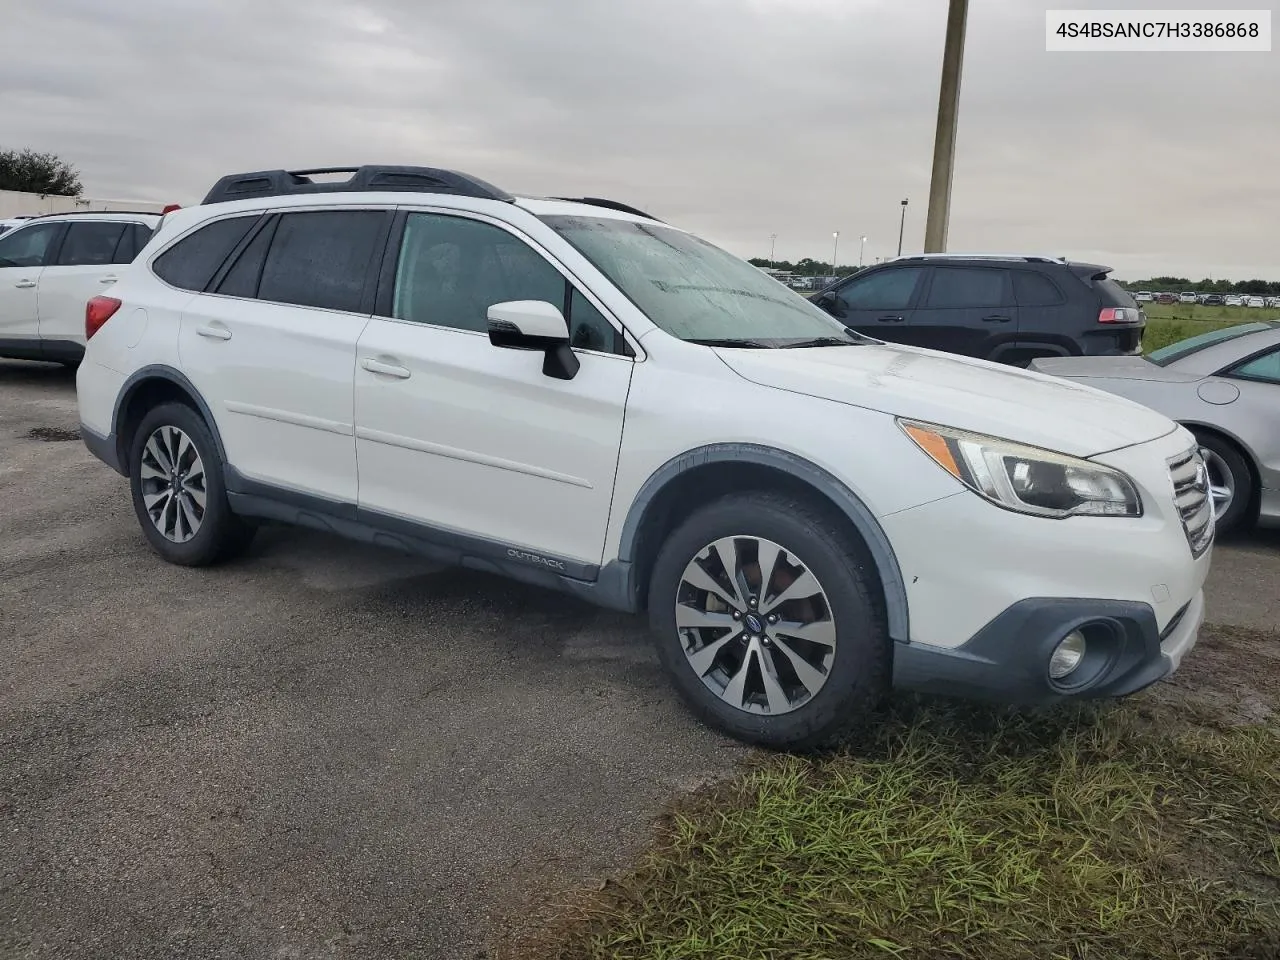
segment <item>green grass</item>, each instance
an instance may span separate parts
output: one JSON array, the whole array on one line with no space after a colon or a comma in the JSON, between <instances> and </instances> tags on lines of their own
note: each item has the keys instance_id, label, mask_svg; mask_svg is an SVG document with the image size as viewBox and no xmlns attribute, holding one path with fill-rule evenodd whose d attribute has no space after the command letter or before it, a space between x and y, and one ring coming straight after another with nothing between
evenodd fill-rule
<instances>
[{"instance_id":1,"label":"green grass","mask_svg":"<svg viewBox=\"0 0 1280 960\"><path fill-rule=\"evenodd\" d=\"M1272 319L1280 315L1280 310L1272 308L1264 309L1257 308L1214 306L1205 306L1197 304L1158 304L1153 302L1140 304L1149 318L1223 322L1244 322L1265 319Z\"/></svg>"},{"instance_id":2,"label":"green grass","mask_svg":"<svg viewBox=\"0 0 1280 960\"><path fill-rule=\"evenodd\" d=\"M1144 352L1150 352L1172 343L1203 333L1236 325L1244 321L1218 320L1193 320L1178 318L1153 318L1148 314L1147 325L1143 335L1142 345Z\"/></svg>"},{"instance_id":3,"label":"green grass","mask_svg":"<svg viewBox=\"0 0 1280 960\"><path fill-rule=\"evenodd\" d=\"M561 924L515 954L565 960L814 960L872 958L999 960L1010 958L1273 958L1280 955L1280 738L1274 728L1195 726L1148 702L1070 709L1031 716L960 704L902 700L874 740L854 750L815 758L770 757L731 785L703 793L666 821L658 846L630 876L578 901Z\"/></svg>"}]
</instances>

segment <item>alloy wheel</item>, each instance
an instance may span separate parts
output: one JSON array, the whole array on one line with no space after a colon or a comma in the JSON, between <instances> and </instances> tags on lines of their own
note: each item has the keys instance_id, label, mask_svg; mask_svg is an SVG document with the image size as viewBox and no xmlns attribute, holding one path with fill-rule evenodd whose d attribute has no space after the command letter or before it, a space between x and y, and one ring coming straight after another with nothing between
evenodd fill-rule
<instances>
[{"instance_id":1,"label":"alloy wheel","mask_svg":"<svg viewBox=\"0 0 1280 960\"><path fill-rule=\"evenodd\" d=\"M689 665L707 688L732 707L755 714L778 715L796 710L814 697L829 678L836 649L835 623L827 595L815 575L795 556L774 542L757 537L735 536L721 538L703 548L685 567L676 595L675 621Z\"/></svg>"},{"instance_id":2,"label":"alloy wheel","mask_svg":"<svg viewBox=\"0 0 1280 960\"><path fill-rule=\"evenodd\" d=\"M1236 491L1235 477L1226 463L1216 452L1201 446L1200 451L1207 467L1209 482L1209 492L1213 505L1216 520L1221 520L1234 502Z\"/></svg>"},{"instance_id":3,"label":"alloy wheel","mask_svg":"<svg viewBox=\"0 0 1280 960\"><path fill-rule=\"evenodd\" d=\"M171 425L164 425L155 430L144 445L140 465L141 492L146 512L161 535L172 542L183 543L192 539L199 531L205 515L207 492L204 464L195 445L184 431Z\"/></svg>"}]
</instances>

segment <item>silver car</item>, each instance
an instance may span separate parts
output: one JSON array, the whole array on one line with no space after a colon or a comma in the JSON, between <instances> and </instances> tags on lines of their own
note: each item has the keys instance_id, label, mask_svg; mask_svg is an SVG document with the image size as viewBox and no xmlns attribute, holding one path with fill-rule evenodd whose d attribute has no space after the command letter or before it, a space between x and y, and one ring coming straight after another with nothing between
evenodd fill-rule
<instances>
[{"instance_id":1,"label":"silver car","mask_svg":"<svg viewBox=\"0 0 1280 960\"><path fill-rule=\"evenodd\" d=\"M1142 356L1116 356L1045 358L1032 361L1030 370L1074 380L1139 402L1187 426L1198 438L1206 461L1219 531L1254 523L1280 525L1280 319L1242 324L1191 337Z\"/></svg>"}]
</instances>

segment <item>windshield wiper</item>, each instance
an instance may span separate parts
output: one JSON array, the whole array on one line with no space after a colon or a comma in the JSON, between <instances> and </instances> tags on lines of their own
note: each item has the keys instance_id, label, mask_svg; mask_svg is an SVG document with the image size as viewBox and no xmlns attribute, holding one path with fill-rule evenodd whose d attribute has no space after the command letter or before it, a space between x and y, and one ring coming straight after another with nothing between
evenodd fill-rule
<instances>
[{"instance_id":1,"label":"windshield wiper","mask_svg":"<svg viewBox=\"0 0 1280 960\"><path fill-rule=\"evenodd\" d=\"M772 349L773 345L759 340L730 338L689 338L686 342L715 347L759 349Z\"/></svg>"},{"instance_id":2,"label":"windshield wiper","mask_svg":"<svg viewBox=\"0 0 1280 960\"><path fill-rule=\"evenodd\" d=\"M824 347L831 346L864 345L867 341L857 339L826 336L827 337L819 337L780 344L779 347L784 349L795 348Z\"/></svg>"}]
</instances>

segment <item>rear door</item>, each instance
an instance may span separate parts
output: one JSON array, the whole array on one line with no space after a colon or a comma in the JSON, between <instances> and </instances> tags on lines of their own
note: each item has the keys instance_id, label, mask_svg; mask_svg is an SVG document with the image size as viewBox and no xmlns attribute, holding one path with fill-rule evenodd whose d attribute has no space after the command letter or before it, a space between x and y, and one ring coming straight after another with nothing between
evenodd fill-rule
<instances>
[{"instance_id":1,"label":"rear door","mask_svg":"<svg viewBox=\"0 0 1280 960\"><path fill-rule=\"evenodd\" d=\"M916 299L927 269L916 265L903 265L877 269L855 276L844 284L824 293L817 304L848 327L866 335L893 342L908 343L913 342L908 332Z\"/></svg>"},{"instance_id":2,"label":"rear door","mask_svg":"<svg viewBox=\"0 0 1280 960\"><path fill-rule=\"evenodd\" d=\"M183 369L209 404L217 420L229 463L244 476L275 488L309 494L352 507L356 503L357 483L353 418L353 373L356 343L371 314L376 277L391 216L387 209L346 208L289 212L268 217L249 232L203 294L192 299L184 311L178 340Z\"/></svg>"},{"instance_id":3,"label":"rear door","mask_svg":"<svg viewBox=\"0 0 1280 960\"><path fill-rule=\"evenodd\" d=\"M1016 346L1022 358L1057 353L1076 354L1082 351L1078 341L1082 321L1094 324L1097 318L1086 309L1082 310L1079 296L1074 305L1056 280L1047 274L1031 268L1013 268L1011 271L1015 298L1018 305L1018 335ZM1070 276L1064 276L1066 280L1074 282Z\"/></svg>"},{"instance_id":4,"label":"rear door","mask_svg":"<svg viewBox=\"0 0 1280 960\"><path fill-rule=\"evenodd\" d=\"M65 227L64 222L51 222L23 226L0 237L0 341L23 341L34 351L38 351L38 286L48 261L56 255Z\"/></svg>"},{"instance_id":5,"label":"rear door","mask_svg":"<svg viewBox=\"0 0 1280 960\"><path fill-rule=\"evenodd\" d=\"M927 289L911 321L913 343L930 348L985 359L1017 338L1019 311L1014 298L1010 269L991 266L935 266L931 270Z\"/></svg>"},{"instance_id":6,"label":"rear door","mask_svg":"<svg viewBox=\"0 0 1280 960\"><path fill-rule=\"evenodd\" d=\"M1240 390L1240 397L1224 411L1232 428L1252 449L1257 459L1261 484L1272 497L1280 496L1280 441L1280 348L1276 348L1235 367L1227 375Z\"/></svg>"},{"instance_id":7,"label":"rear door","mask_svg":"<svg viewBox=\"0 0 1280 960\"><path fill-rule=\"evenodd\" d=\"M133 222L94 219L70 222L57 258L47 266L39 281L39 335L46 349L62 344L84 344L85 304L117 280L119 267L131 262L137 251L133 245Z\"/></svg>"}]
</instances>

